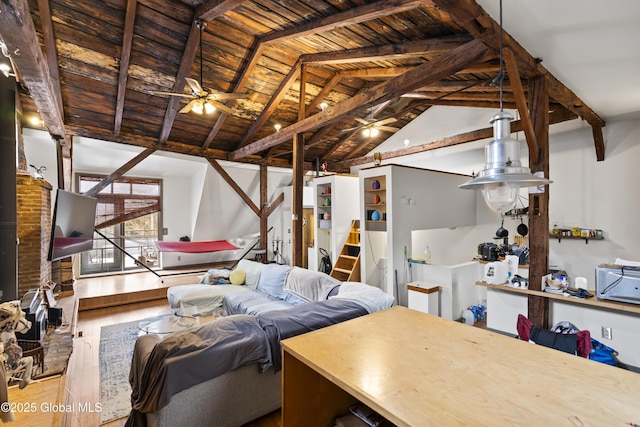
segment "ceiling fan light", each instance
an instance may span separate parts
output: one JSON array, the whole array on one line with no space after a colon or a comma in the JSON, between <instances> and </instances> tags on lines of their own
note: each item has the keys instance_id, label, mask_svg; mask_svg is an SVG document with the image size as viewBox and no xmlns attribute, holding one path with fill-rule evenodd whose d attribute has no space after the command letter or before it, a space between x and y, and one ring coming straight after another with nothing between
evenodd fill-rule
<instances>
[{"instance_id":1,"label":"ceiling fan light","mask_svg":"<svg viewBox=\"0 0 640 427\"><path fill-rule=\"evenodd\" d=\"M367 137L371 136L371 129L367 128L363 129L363 132L362 132L365 137Z\"/></svg>"},{"instance_id":2,"label":"ceiling fan light","mask_svg":"<svg viewBox=\"0 0 640 427\"><path fill-rule=\"evenodd\" d=\"M216 109L211 103L207 102L205 102L204 105L204 109L206 114L210 114L217 110Z\"/></svg>"},{"instance_id":3,"label":"ceiling fan light","mask_svg":"<svg viewBox=\"0 0 640 427\"><path fill-rule=\"evenodd\" d=\"M204 104L202 100L197 100L194 104L192 108L192 111L197 114L203 114L204 106Z\"/></svg>"},{"instance_id":4,"label":"ceiling fan light","mask_svg":"<svg viewBox=\"0 0 640 427\"><path fill-rule=\"evenodd\" d=\"M379 130L375 127L370 130L370 135L371 137L375 137L378 136L379 132Z\"/></svg>"}]
</instances>

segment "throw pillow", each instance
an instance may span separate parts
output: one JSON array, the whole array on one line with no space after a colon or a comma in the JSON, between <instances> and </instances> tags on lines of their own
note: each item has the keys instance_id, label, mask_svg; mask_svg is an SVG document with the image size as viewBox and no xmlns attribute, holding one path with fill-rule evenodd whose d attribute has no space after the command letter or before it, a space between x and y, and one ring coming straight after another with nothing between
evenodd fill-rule
<instances>
[{"instance_id":1,"label":"throw pillow","mask_svg":"<svg viewBox=\"0 0 640 427\"><path fill-rule=\"evenodd\" d=\"M244 270L240 269L235 269L237 270L232 271L229 277L231 284L236 285L241 285L245 283L246 276L246 272Z\"/></svg>"}]
</instances>

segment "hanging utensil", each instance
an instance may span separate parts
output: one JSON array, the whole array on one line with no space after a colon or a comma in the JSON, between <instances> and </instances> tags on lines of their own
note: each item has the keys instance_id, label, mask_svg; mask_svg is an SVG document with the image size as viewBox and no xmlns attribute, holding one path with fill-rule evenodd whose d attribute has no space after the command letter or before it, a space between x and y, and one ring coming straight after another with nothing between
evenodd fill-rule
<instances>
[{"instance_id":1,"label":"hanging utensil","mask_svg":"<svg viewBox=\"0 0 640 427\"><path fill-rule=\"evenodd\" d=\"M523 237L525 237L528 233L528 226L525 224L524 223L522 219L521 218L521 223L517 228L517 232Z\"/></svg>"}]
</instances>

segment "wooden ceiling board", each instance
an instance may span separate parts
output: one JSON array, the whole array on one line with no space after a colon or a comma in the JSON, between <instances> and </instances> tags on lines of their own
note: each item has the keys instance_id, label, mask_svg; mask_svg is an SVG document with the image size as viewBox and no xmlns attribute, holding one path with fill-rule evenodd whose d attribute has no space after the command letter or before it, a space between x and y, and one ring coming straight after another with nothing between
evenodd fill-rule
<instances>
[{"instance_id":1,"label":"wooden ceiling board","mask_svg":"<svg viewBox=\"0 0 640 427\"><path fill-rule=\"evenodd\" d=\"M28 4L36 30L35 36L43 47L42 26L53 25L65 123L72 131L118 142L148 146L159 139L167 139L172 148L198 154L203 146L220 159L225 152L232 158L253 163L268 155L275 155L273 162L280 164L291 157L291 140L285 140L274 146L262 141L273 137L275 122L287 127L298 125L299 98L303 95L308 117L313 117L313 125L302 129L307 145L304 154L305 162L312 162L315 157L326 157L332 163L366 154L390 134L366 140L359 134L345 135L342 129L356 126L355 117L367 117L371 103L363 98L360 107L352 101L366 88L372 88L432 61L477 37L495 49L495 26L487 15L470 0L461 5L440 0L420 2L408 0L371 1L361 0L247 0L217 16L209 12L217 4L202 0L137 0L124 97L117 108L122 114L121 135L113 135L118 88L125 80L120 76L127 0L84 2L69 0L50 0L51 22L41 22L37 0L6 0ZM497 89L486 84L499 73L496 51L495 57L486 57L480 62L465 64L466 68L422 88L412 88L414 98L392 100L375 118L396 117L394 126L402 128L431 105L466 105L484 107L496 104ZM190 93L184 80L176 80L180 70L200 81L200 58L198 39L189 38L194 17L207 15L208 24L202 36L202 86L221 92L234 91L250 64L241 89L248 97L228 103L238 115L201 117L177 112L188 100L170 102L170 97L153 95L152 91L172 92L174 87L185 87L182 93ZM553 77L551 89L561 105L553 104L556 109L589 112L589 120L594 121L591 111L569 90ZM282 84L299 62L304 60L306 72L305 94L300 93L299 74L283 89ZM250 135L245 143L269 146L242 159L232 154L246 135ZM517 61L524 67L523 77L543 68L516 48ZM337 118L320 111L319 101L326 101L332 109L349 102ZM27 93L20 93L24 114L32 113L36 104ZM505 84L504 102L510 104L515 100ZM185 48L196 52L185 64ZM479 17L474 28L469 17L472 11ZM163 124L174 115L168 131ZM257 48L255 61L249 62Z\"/></svg>"}]
</instances>

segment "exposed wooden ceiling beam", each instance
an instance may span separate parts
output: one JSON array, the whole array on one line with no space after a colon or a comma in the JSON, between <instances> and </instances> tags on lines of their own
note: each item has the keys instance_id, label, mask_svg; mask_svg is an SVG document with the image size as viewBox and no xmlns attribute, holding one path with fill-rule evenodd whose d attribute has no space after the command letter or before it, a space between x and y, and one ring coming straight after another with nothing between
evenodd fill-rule
<instances>
[{"instance_id":1,"label":"exposed wooden ceiling beam","mask_svg":"<svg viewBox=\"0 0 640 427\"><path fill-rule=\"evenodd\" d=\"M472 40L473 38L466 34L461 34L399 43L340 51L311 54L302 55L302 62L310 64L334 64L376 61L401 57L412 56L436 55L443 54Z\"/></svg>"},{"instance_id":2,"label":"exposed wooden ceiling beam","mask_svg":"<svg viewBox=\"0 0 640 427\"><path fill-rule=\"evenodd\" d=\"M306 116L309 116L314 109L320 104L321 104L330 93L340 81L342 77L342 73L335 73L332 77L324 86L315 98L309 104L306 109Z\"/></svg>"},{"instance_id":3,"label":"exposed wooden ceiling beam","mask_svg":"<svg viewBox=\"0 0 640 427\"><path fill-rule=\"evenodd\" d=\"M218 149L209 148L205 150L199 147L188 144L169 141L160 147L158 145L157 139L149 137L106 134L99 132L92 131L82 127L72 126L67 126L68 131L75 135L90 138L146 148L156 148L162 151L212 159L224 160L228 159L229 152ZM267 163L268 165L276 167L291 168L291 163L284 159L270 159L266 161L260 156L255 155L243 159L243 163L260 164Z\"/></svg>"},{"instance_id":4,"label":"exposed wooden ceiling beam","mask_svg":"<svg viewBox=\"0 0 640 427\"><path fill-rule=\"evenodd\" d=\"M280 102L284 97L291 86L300 74L301 63L299 59L293 66L287 75L282 81L271 98L265 106L259 117L255 120L248 131L243 137L238 145L238 148L245 146L250 138L262 127L273 113Z\"/></svg>"},{"instance_id":5,"label":"exposed wooden ceiling beam","mask_svg":"<svg viewBox=\"0 0 640 427\"><path fill-rule=\"evenodd\" d=\"M101 180L98 184L91 188L87 191L82 194L93 197L98 194L101 190L105 188L130 170L149 156L157 150L154 148L147 148L142 152L138 154L132 159L130 160L115 171Z\"/></svg>"},{"instance_id":6,"label":"exposed wooden ceiling beam","mask_svg":"<svg viewBox=\"0 0 640 427\"><path fill-rule=\"evenodd\" d=\"M115 109L114 130L114 134L119 135L121 128L128 74L135 20L136 14L137 0L127 0L121 55L119 66L119 75L117 93L117 97Z\"/></svg>"},{"instance_id":7,"label":"exposed wooden ceiling beam","mask_svg":"<svg viewBox=\"0 0 640 427\"><path fill-rule=\"evenodd\" d=\"M196 17L205 21L210 21L243 3L244 0L207 0L201 5L197 8L195 15Z\"/></svg>"},{"instance_id":8,"label":"exposed wooden ceiling beam","mask_svg":"<svg viewBox=\"0 0 640 427\"><path fill-rule=\"evenodd\" d=\"M200 31L196 24L196 19L201 19L205 21L211 20L236 7L242 1L238 0L209 0L203 4L196 10L192 23L179 68L175 80L172 92L178 93L182 93L186 82L185 78L188 77L195 59L198 46L200 39ZM165 144L168 140L178 109L181 98L176 96L170 98L167 108L158 140L160 144Z\"/></svg>"},{"instance_id":9,"label":"exposed wooden ceiling beam","mask_svg":"<svg viewBox=\"0 0 640 427\"><path fill-rule=\"evenodd\" d=\"M2 0L0 15L0 34L11 55L11 59L19 71L41 115L45 126L50 134L62 138L66 137L64 122L64 114L60 107L62 103L54 81L52 80L49 67L44 57L36 32L27 0Z\"/></svg>"},{"instance_id":10,"label":"exposed wooden ceiling beam","mask_svg":"<svg viewBox=\"0 0 640 427\"><path fill-rule=\"evenodd\" d=\"M171 91L175 93L182 93L186 82L185 78L188 77L195 58L200 37L200 33L195 20L192 23L179 68ZM166 144L168 140L175 117L178 112L178 107L182 98L175 96L171 96L166 110L158 140L159 144Z\"/></svg>"},{"instance_id":11,"label":"exposed wooden ceiling beam","mask_svg":"<svg viewBox=\"0 0 640 427\"><path fill-rule=\"evenodd\" d=\"M552 75L541 65L539 60L534 57L506 32L503 32L503 45L511 49L517 59L518 65L523 77L529 79L542 75L546 75L549 82L550 96L555 100L587 121L593 126L604 126L605 122L574 93ZM473 0L432 0L434 5L447 12L457 23L471 34L474 38L483 42L497 51L499 50L499 42L500 26Z\"/></svg>"},{"instance_id":12,"label":"exposed wooden ceiling beam","mask_svg":"<svg viewBox=\"0 0 640 427\"><path fill-rule=\"evenodd\" d=\"M59 103L59 109L64 116L64 108L62 98L58 65L57 51L56 46L50 7L49 0L38 0L38 7L40 15L41 24L44 44L45 46L45 56L48 64L50 76L54 89L57 94L57 100Z\"/></svg>"},{"instance_id":13,"label":"exposed wooden ceiling beam","mask_svg":"<svg viewBox=\"0 0 640 427\"><path fill-rule=\"evenodd\" d=\"M231 177L218 162L214 159L208 159L209 162L213 167L227 183L240 197L249 207L257 216L260 216L260 210L251 199Z\"/></svg>"},{"instance_id":14,"label":"exposed wooden ceiling beam","mask_svg":"<svg viewBox=\"0 0 640 427\"><path fill-rule=\"evenodd\" d=\"M436 149L448 147L489 138L493 137L493 128L489 127L456 135L427 143L400 149L389 152L381 153L382 160L386 160L394 158ZM373 163L373 155L356 158L346 161L335 163L334 168L341 171L348 170L353 166L369 163ZM565 109L559 111L555 111L549 114L549 123L553 124L575 119L577 115ZM522 131L522 122L519 120L511 122L511 133Z\"/></svg>"},{"instance_id":15,"label":"exposed wooden ceiling beam","mask_svg":"<svg viewBox=\"0 0 640 427\"><path fill-rule=\"evenodd\" d=\"M244 68L240 77L234 88L233 92L243 92L249 77L255 69L264 49L263 45L259 44L250 50L250 54L247 67ZM215 123L205 141L203 145L203 149L207 149L213 141L225 122L228 115L224 112L221 111ZM233 100L227 102L227 106L231 106L236 102Z\"/></svg>"},{"instance_id":16,"label":"exposed wooden ceiling beam","mask_svg":"<svg viewBox=\"0 0 640 427\"><path fill-rule=\"evenodd\" d=\"M514 55L510 48L506 47L503 50L503 55L505 62L507 72L512 82L511 86L516 105L520 115L526 140L530 148L531 156L530 163L538 163L538 143L531 116L527 103L524 90L521 84L520 76L517 63Z\"/></svg>"},{"instance_id":17,"label":"exposed wooden ceiling beam","mask_svg":"<svg viewBox=\"0 0 640 427\"><path fill-rule=\"evenodd\" d=\"M357 109L367 108L385 101L391 99L435 81L445 78L472 64L482 62L491 57L486 47L480 42L474 40L411 70L390 80L365 90L359 96L353 97L325 110L287 127L276 133L234 151L230 155L230 160L237 160L279 144L292 138L294 134L309 131L336 121Z\"/></svg>"},{"instance_id":18,"label":"exposed wooden ceiling beam","mask_svg":"<svg viewBox=\"0 0 640 427\"><path fill-rule=\"evenodd\" d=\"M284 30L271 32L262 37L262 43L267 44L271 44L311 34L328 31L347 26L376 19L431 4L431 1L399 0L379 0L368 4L341 12L335 13L320 19L304 24Z\"/></svg>"}]
</instances>

